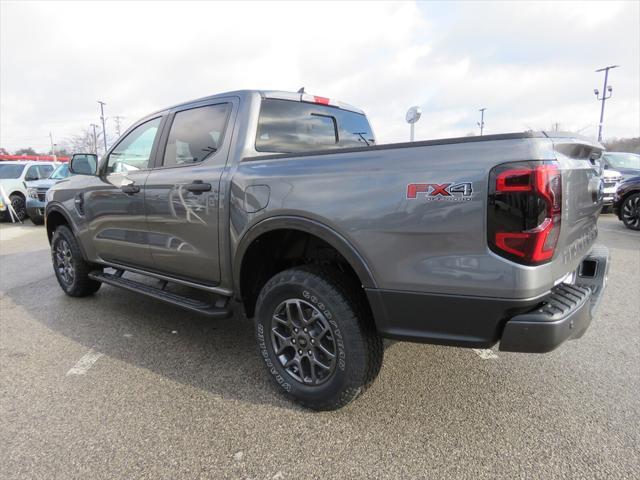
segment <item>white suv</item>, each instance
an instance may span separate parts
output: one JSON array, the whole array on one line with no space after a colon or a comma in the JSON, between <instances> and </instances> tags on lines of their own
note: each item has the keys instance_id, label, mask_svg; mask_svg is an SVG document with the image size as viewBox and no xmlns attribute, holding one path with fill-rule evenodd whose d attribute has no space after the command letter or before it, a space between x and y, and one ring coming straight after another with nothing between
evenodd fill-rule
<instances>
[{"instance_id":1,"label":"white suv","mask_svg":"<svg viewBox=\"0 0 640 480\"><path fill-rule=\"evenodd\" d=\"M27 188L25 182L47 178L59 164L58 162L36 161L2 161L0 164L0 185L2 188L0 191L0 218L9 220L10 216L7 203L10 202L19 219L23 220L27 218L26 204L27 192Z\"/></svg>"}]
</instances>

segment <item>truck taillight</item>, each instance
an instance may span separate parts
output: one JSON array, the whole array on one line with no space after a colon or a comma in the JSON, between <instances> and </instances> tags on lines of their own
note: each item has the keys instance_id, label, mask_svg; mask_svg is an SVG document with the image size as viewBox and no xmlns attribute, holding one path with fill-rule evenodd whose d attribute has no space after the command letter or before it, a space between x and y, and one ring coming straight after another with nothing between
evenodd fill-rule
<instances>
[{"instance_id":1,"label":"truck taillight","mask_svg":"<svg viewBox=\"0 0 640 480\"><path fill-rule=\"evenodd\" d=\"M491 170L489 181L488 222L487 221L488 243L491 250L501 256L525 265L536 265L550 261L553 257L560 232L562 204L562 180L560 171L556 162L516 162L500 165Z\"/></svg>"}]
</instances>

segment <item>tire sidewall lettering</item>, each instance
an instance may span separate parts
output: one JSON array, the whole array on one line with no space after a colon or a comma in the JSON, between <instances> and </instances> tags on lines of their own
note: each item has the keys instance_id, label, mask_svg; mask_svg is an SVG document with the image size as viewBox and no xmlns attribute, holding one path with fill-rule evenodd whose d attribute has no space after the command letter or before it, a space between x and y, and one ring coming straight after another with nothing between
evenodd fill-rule
<instances>
[{"instance_id":1,"label":"tire sidewall lettering","mask_svg":"<svg viewBox=\"0 0 640 480\"><path fill-rule=\"evenodd\" d=\"M337 366L340 371L345 371L346 367L346 357L345 346L342 333L337 322L333 319L333 315L323 302L321 302L315 295L304 289L302 293L303 298L314 304L316 308L318 308L328 321L332 328L336 340L336 344L338 351L338 362Z\"/></svg>"},{"instance_id":2,"label":"tire sidewall lettering","mask_svg":"<svg viewBox=\"0 0 640 480\"><path fill-rule=\"evenodd\" d=\"M276 381L282 388L288 392L292 391L291 390L291 385L286 380L278 371L276 367L272 361L269 355L269 351L267 349L267 344L265 340L264 329L263 323L257 322L257 336L260 353L264 360L266 364L269 371L272 375Z\"/></svg>"}]
</instances>

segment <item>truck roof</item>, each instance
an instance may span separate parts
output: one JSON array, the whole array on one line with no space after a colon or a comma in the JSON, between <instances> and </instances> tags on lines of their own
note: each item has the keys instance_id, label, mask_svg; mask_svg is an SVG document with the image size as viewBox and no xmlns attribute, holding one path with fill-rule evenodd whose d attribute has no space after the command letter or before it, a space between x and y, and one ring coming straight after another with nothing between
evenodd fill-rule
<instances>
[{"instance_id":1,"label":"truck roof","mask_svg":"<svg viewBox=\"0 0 640 480\"><path fill-rule=\"evenodd\" d=\"M180 103L164 109L159 110L155 113L191 104L223 97L236 96L243 99L257 94L263 98L269 98L316 103L335 107L350 111L364 115L364 111L352 105L330 98L314 95L304 92L291 92L276 90L259 90L245 89L225 92Z\"/></svg>"}]
</instances>

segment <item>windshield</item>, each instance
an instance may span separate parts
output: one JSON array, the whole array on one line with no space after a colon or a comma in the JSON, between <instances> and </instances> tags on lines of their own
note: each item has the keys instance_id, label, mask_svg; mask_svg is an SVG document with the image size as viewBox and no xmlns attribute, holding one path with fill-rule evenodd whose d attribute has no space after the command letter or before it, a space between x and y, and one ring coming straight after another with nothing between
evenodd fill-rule
<instances>
[{"instance_id":1,"label":"windshield","mask_svg":"<svg viewBox=\"0 0 640 480\"><path fill-rule=\"evenodd\" d=\"M608 166L614 169L624 168L633 169L640 169L640 155L635 154L631 153L608 153L604 155L606 163L607 161Z\"/></svg>"},{"instance_id":2,"label":"windshield","mask_svg":"<svg viewBox=\"0 0 640 480\"><path fill-rule=\"evenodd\" d=\"M69 175L69 169L68 164L65 164L61 165L53 172L49 178L52 179L57 180L67 178Z\"/></svg>"},{"instance_id":3,"label":"windshield","mask_svg":"<svg viewBox=\"0 0 640 480\"><path fill-rule=\"evenodd\" d=\"M0 179L19 179L26 165L14 164L0 164Z\"/></svg>"}]
</instances>

